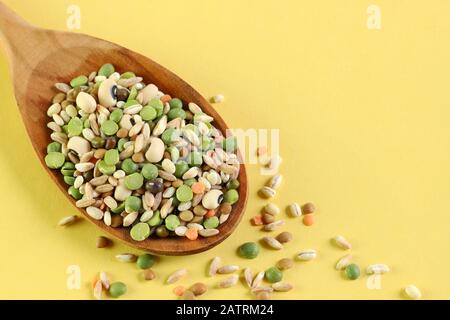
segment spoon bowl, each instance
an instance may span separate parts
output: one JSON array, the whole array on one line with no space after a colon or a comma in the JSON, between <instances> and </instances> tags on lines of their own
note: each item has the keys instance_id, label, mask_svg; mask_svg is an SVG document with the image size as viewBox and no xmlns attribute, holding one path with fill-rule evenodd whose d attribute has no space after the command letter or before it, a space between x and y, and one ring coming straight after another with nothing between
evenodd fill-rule
<instances>
[{"instance_id":1,"label":"spoon bowl","mask_svg":"<svg viewBox=\"0 0 450 320\"><path fill-rule=\"evenodd\" d=\"M112 63L119 72L132 71L143 77L146 83L153 83L162 91L172 96L179 97L184 103L193 102L200 106L203 111L214 118L213 124L224 134L228 128L225 122L204 97L178 76L145 56L110 42L86 35L42 29L29 24L0 2L0 43L4 46L9 59L17 104L33 147L46 171L75 208L75 200L67 194L67 187L60 172L48 169L44 161L47 145L51 142L50 131L46 125L49 119L46 113L53 97L57 92L53 85L58 82L68 82L73 78L82 74L88 74L105 63ZM239 201L235 204L228 220L218 227L220 234L206 238L199 237L195 242L183 237L155 238L151 237L141 242L135 241L129 236L129 228L114 228L106 226L103 222L92 219L84 209L77 208L83 217L95 224L104 232L138 249L161 255L185 255L197 253L210 249L225 240L234 230L243 216L248 196L248 188L245 166L241 163L239 177Z\"/></svg>"}]
</instances>

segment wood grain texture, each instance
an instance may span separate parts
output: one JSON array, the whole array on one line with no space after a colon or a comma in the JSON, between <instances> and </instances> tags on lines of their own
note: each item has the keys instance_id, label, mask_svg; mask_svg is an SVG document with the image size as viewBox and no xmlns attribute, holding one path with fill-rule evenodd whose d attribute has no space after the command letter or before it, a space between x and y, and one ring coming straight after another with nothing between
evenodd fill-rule
<instances>
[{"instance_id":1,"label":"wood grain texture","mask_svg":"<svg viewBox=\"0 0 450 320\"><path fill-rule=\"evenodd\" d=\"M75 206L75 201L67 194L67 187L59 171L51 170L46 167L44 159L51 132L46 126L48 119L46 112L52 98L57 92L53 85L57 82L69 82L73 77L96 70L103 64L109 62L115 65L118 72L132 71L143 77L146 83L153 83L159 87L161 91L180 98L186 103L193 102L197 104L208 114L214 118L213 124L225 134L227 127L225 122L205 98L175 74L145 56L110 42L86 35L41 29L31 26L0 2L0 40L8 55L14 87L16 100L31 142L42 165L70 202ZM219 227L220 233L216 236L191 241L186 238L150 238L141 242L133 241L129 234L129 229L108 227L101 221L97 221L89 217L84 210L77 208L84 217L96 225L106 233L138 249L162 255L184 255L197 253L210 249L225 240L234 230L243 216L248 196L248 187L245 167L242 163L239 176L240 185L239 189L240 199L233 207L229 220Z\"/></svg>"}]
</instances>

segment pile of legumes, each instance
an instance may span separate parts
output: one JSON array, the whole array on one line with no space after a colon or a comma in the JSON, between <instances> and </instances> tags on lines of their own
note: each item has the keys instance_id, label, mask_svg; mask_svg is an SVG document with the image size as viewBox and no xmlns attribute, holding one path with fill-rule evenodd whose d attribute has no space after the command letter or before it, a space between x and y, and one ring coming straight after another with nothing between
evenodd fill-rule
<instances>
[{"instance_id":1,"label":"pile of legumes","mask_svg":"<svg viewBox=\"0 0 450 320\"><path fill-rule=\"evenodd\" d=\"M70 84L58 83L54 86L60 91L54 98L46 114L52 119L47 125L52 131L45 161L49 168L59 170L68 186L68 192L76 201L77 207L86 209L87 214L94 219L103 221L108 227L129 227L131 238L141 242L154 233L158 237L177 236L195 240L198 236L209 237L219 233L218 226L226 221L239 197L238 191L239 183L238 178L240 165L236 155L236 137L226 137L212 125L213 118L203 112L197 104L191 102L186 106L179 98L173 98L162 92L153 84L144 84L143 79L132 72L118 73L112 64L106 64L88 76L82 75L71 80Z\"/></svg>"}]
</instances>

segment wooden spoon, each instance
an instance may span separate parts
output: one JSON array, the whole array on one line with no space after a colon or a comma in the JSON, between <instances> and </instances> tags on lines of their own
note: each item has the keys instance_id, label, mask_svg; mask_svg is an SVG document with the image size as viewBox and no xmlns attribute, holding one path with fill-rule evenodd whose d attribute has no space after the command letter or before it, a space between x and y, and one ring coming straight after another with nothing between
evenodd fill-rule
<instances>
[{"instance_id":1,"label":"wooden spoon","mask_svg":"<svg viewBox=\"0 0 450 320\"><path fill-rule=\"evenodd\" d=\"M114 64L120 72L130 70L143 77L146 83L153 83L159 87L161 91L180 98L185 102L194 102L215 119L213 124L224 133L228 127L219 115L204 98L187 83L170 71L148 58L111 42L80 34L48 30L33 27L0 2L0 41L6 50L9 59L14 86L16 100L30 139L39 159L47 172L72 204L76 202L67 194L67 187L59 171L48 169L45 164L46 147L50 141L50 132L46 125L49 119L45 113L57 91L53 88L56 82L68 82L76 76L98 70L101 65L108 62ZM235 204L228 220L219 227L220 234L207 238L200 237L194 241L179 237L175 238L150 238L141 242L133 241L129 234L129 229L108 227L101 221L94 220L87 215L84 209L78 209L83 216L105 232L125 242L129 245L150 252L163 255L185 255L205 251L220 243L232 233L241 219L246 205L248 190L245 166L241 164L239 179L240 183L239 192L240 200Z\"/></svg>"}]
</instances>

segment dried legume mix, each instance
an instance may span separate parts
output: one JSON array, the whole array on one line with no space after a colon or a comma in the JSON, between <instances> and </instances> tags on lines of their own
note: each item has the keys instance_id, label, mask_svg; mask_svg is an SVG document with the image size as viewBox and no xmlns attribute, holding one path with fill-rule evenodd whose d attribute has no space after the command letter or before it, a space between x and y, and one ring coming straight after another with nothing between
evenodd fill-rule
<instances>
[{"instance_id":1,"label":"dried legume mix","mask_svg":"<svg viewBox=\"0 0 450 320\"><path fill-rule=\"evenodd\" d=\"M112 64L105 64L98 71L72 79L69 84L59 83L54 86L60 91L54 98L46 114L52 119L47 125L52 131L45 162L49 168L59 170L68 186L68 192L76 201L76 207L85 208L88 215L94 219L103 221L108 227L128 227L133 240L142 241L154 234L158 237L177 236L194 240L199 237L210 237L219 233L219 225L226 222L232 210L232 205L239 201L239 183L238 178L240 166L236 154L236 138L226 137L212 124L214 119L203 112L199 106L191 102L187 106L180 100L163 93L153 84L144 84L143 79L132 72L118 73Z\"/></svg>"}]
</instances>

